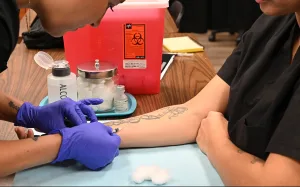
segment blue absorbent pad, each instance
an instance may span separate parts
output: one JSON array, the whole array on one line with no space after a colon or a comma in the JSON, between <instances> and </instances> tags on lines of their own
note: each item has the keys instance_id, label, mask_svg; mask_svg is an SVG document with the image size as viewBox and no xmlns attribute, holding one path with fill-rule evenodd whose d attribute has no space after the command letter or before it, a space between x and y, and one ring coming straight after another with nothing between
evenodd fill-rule
<instances>
[{"instance_id":1,"label":"blue absorbent pad","mask_svg":"<svg viewBox=\"0 0 300 187\"><path fill-rule=\"evenodd\" d=\"M120 151L120 155L109 165L100 171L90 171L86 169L79 164L73 164L66 166L61 166L47 165L23 171L16 174L14 182L14 186L157 186L148 181L141 184L136 184L131 180L131 176L135 169L141 166L147 166L154 165L168 170L171 177L171 180L163 186L224 186L218 174L204 154L200 150L196 144L189 144L187 145L153 148L125 149Z\"/></svg>"}]
</instances>

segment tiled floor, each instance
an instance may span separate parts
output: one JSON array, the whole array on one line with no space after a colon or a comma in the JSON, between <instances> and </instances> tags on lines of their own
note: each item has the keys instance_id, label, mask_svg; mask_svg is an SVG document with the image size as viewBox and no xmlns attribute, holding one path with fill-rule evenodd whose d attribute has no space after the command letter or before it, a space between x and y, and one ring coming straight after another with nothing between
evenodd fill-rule
<instances>
[{"instance_id":1,"label":"tiled floor","mask_svg":"<svg viewBox=\"0 0 300 187\"><path fill-rule=\"evenodd\" d=\"M236 35L232 36L228 33L223 33L217 34L217 40L214 42L209 42L208 39L210 32L209 32L205 34L195 34L198 36L198 40L201 44L205 46L205 51L213 64L217 72L221 67L226 59L231 53L236 46Z\"/></svg>"}]
</instances>

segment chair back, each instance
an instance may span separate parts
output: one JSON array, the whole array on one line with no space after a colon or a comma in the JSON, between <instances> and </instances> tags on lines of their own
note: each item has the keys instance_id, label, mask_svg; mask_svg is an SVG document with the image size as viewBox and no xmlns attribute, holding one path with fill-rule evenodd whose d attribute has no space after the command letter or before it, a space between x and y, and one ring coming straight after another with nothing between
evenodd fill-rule
<instances>
[{"instance_id":1,"label":"chair back","mask_svg":"<svg viewBox=\"0 0 300 187\"><path fill-rule=\"evenodd\" d=\"M184 9L183 5L180 1L176 0L171 4L170 8L169 6L169 11L173 19L176 24L177 28L181 27L180 26L180 23L184 13Z\"/></svg>"}]
</instances>

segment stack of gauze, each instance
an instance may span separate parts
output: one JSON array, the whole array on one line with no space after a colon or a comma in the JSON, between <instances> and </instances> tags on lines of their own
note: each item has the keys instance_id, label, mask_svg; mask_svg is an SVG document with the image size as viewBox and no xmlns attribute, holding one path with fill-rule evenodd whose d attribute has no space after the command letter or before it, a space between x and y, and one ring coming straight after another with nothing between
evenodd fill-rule
<instances>
[{"instance_id":1,"label":"stack of gauze","mask_svg":"<svg viewBox=\"0 0 300 187\"><path fill-rule=\"evenodd\" d=\"M93 98L100 98L104 100L105 101L101 104L96 106L92 106L93 110L96 111L104 111L112 109L113 105L113 98L115 93L115 89L116 85L115 85L113 80L111 79L84 79L80 77L77 78L78 99L79 100Z\"/></svg>"},{"instance_id":2,"label":"stack of gauze","mask_svg":"<svg viewBox=\"0 0 300 187\"><path fill-rule=\"evenodd\" d=\"M152 181L153 184L160 185L166 184L170 179L171 178L167 170L160 168L157 166L140 166L142 167L138 167L134 172L132 176L132 179L134 182L139 184L144 182L145 180Z\"/></svg>"}]
</instances>

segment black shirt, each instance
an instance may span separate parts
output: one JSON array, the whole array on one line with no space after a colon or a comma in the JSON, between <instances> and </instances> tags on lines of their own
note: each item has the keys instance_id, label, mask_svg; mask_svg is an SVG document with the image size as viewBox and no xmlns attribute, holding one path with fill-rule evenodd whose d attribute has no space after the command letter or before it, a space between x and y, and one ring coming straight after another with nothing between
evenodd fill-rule
<instances>
[{"instance_id":1,"label":"black shirt","mask_svg":"<svg viewBox=\"0 0 300 187\"><path fill-rule=\"evenodd\" d=\"M0 73L6 69L7 67L7 62L16 45L18 40L19 28L19 10L16 3L16 0L0 0Z\"/></svg>"},{"instance_id":2,"label":"black shirt","mask_svg":"<svg viewBox=\"0 0 300 187\"><path fill-rule=\"evenodd\" d=\"M295 40L299 40L299 28L294 13L286 16L278 16L274 17L263 15L257 20L249 31L245 33L240 44L232 53L218 73L221 78L230 85L230 93L228 105L225 115L229 122L228 129L231 140L235 145L247 152L266 160L270 153L277 153L300 161L300 50L298 50L291 64L293 44Z\"/></svg>"}]
</instances>

